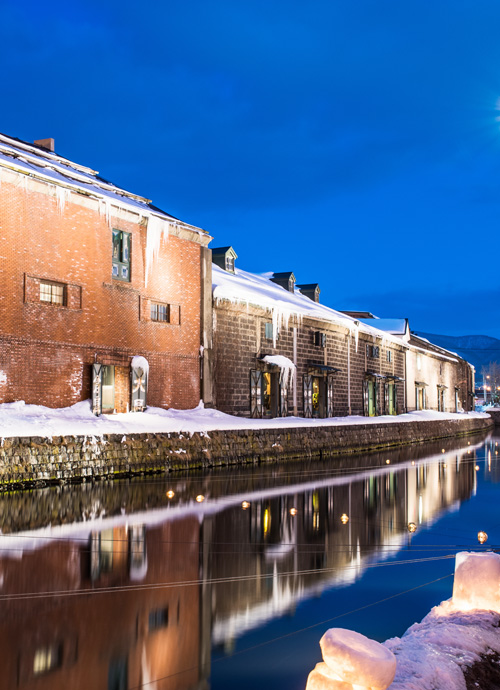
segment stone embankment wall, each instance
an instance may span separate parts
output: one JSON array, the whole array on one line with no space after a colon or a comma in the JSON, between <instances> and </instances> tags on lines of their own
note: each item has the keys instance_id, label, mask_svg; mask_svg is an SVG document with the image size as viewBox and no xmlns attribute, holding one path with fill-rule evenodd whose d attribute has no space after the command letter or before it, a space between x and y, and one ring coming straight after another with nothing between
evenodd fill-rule
<instances>
[{"instance_id":1,"label":"stone embankment wall","mask_svg":"<svg viewBox=\"0 0 500 690\"><path fill-rule=\"evenodd\" d=\"M190 435L180 433L160 434L110 435L102 437L54 437L50 439L37 437L5 438L0 448L0 486L9 484L28 485L97 478L108 478L138 474L246 463L279 462L300 458L324 458L339 454L375 450L413 443L489 431L493 424L491 418L465 417L454 420L429 420L410 423L374 423L355 425L320 427L294 427L286 429L237 430L215 431Z\"/></svg>"},{"instance_id":2,"label":"stone embankment wall","mask_svg":"<svg viewBox=\"0 0 500 690\"><path fill-rule=\"evenodd\" d=\"M493 410L488 410L488 413L491 417L495 426L500 426L500 409L491 409Z\"/></svg>"}]
</instances>

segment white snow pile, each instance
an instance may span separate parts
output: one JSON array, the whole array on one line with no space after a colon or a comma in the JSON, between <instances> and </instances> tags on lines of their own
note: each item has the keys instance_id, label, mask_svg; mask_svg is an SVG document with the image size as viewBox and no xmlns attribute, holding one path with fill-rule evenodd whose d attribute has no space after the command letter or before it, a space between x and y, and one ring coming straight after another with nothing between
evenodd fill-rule
<instances>
[{"instance_id":1,"label":"white snow pile","mask_svg":"<svg viewBox=\"0 0 500 690\"><path fill-rule=\"evenodd\" d=\"M381 644L349 629L333 628L325 633L320 642L324 662L317 664L315 668L309 675L306 690L385 690L391 683L394 677L396 669L396 659L393 653Z\"/></svg>"},{"instance_id":2,"label":"white snow pile","mask_svg":"<svg viewBox=\"0 0 500 690\"><path fill-rule=\"evenodd\" d=\"M292 384L296 373L296 366L290 359L282 355L265 355L262 359L263 362L280 367L281 373L281 381L284 386L287 387Z\"/></svg>"},{"instance_id":3,"label":"white snow pile","mask_svg":"<svg viewBox=\"0 0 500 690\"><path fill-rule=\"evenodd\" d=\"M389 690L466 690L464 675L464 667L470 667L491 651L500 652L499 615L493 611L481 610L462 612L449 600L434 608L422 621L411 626L401 638L394 638L385 642L385 646L395 654L397 662L396 677Z\"/></svg>"},{"instance_id":4,"label":"white snow pile","mask_svg":"<svg viewBox=\"0 0 500 690\"><path fill-rule=\"evenodd\" d=\"M150 407L143 413L132 412L97 416L92 415L90 399L66 408L50 408L39 405L26 404L22 401L0 404L0 438L36 436L40 437L92 435L98 437L107 434L160 433L182 432L191 433L206 433L214 430L279 428L284 429L295 427L349 426L363 424L394 424L432 420L463 419L465 413L443 413L425 410L397 416L390 415L375 417L358 416L308 419L300 417L288 417L269 419L256 419L237 417L212 409L204 409L202 402L196 408L189 410L166 409ZM477 412L466 413L466 417L490 417L486 414Z\"/></svg>"},{"instance_id":5,"label":"white snow pile","mask_svg":"<svg viewBox=\"0 0 500 690\"><path fill-rule=\"evenodd\" d=\"M384 341L389 341L401 344L401 339L389 333L382 331L371 325L365 324L347 315L337 311L325 305L315 302L299 292L292 293L271 281L272 273L256 274L239 269L235 269L235 273L230 273L213 264L212 269L213 297L216 305L225 301L235 304L260 307L266 310L270 315L273 325L273 347L277 346L276 342L280 329L288 326L290 322L295 325L300 326L304 317L325 321L343 326L347 329L354 338L357 351L358 335L360 331L378 338Z\"/></svg>"},{"instance_id":6,"label":"white snow pile","mask_svg":"<svg viewBox=\"0 0 500 690\"><path fill-rule=\"evenodd\" d=\"M142 369L143 373L147 375L149 374L149 364L146 358L142 356L133 356L131 363L131 369Z\"/></svg>"},{"instance_id":7,"label":"white snow pile","mask_svg":"<svg viewBox=\"0 0 500 690\"><path fill-rule=\"evenodd\" d=\"M434 608L422 621L411 626L402 637L389 639L382 645L353 631L338 629L327 630L320 643L324 660L310 673L306 690L361 690L365 688L384 690L388 687L392 690L466 690L464 671L493 652L500 653L500 555L492 552L468 553L457 553L453 597Z\"/></svg>"}]
</instances>

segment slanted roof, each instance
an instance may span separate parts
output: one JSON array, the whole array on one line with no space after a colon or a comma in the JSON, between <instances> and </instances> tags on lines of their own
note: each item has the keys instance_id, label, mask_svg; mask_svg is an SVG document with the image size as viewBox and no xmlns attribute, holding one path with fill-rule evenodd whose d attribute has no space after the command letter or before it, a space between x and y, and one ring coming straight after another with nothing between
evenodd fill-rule
<instances>
[{"instance_id":1,"label":"slanted roof","mask_svg":"<svg viewBox=\"0 0 500 690\"><path fill-rule=\"evenodd\" d=\"M263 309L275 315L278 323L285 323L291 318L295 317L299 319L306 317L343 326L354 335L359 332L365 333L380 339L385 339L406 347L405 343L398 337L381 331L370 325L362 323L351 317L312 300L299 292L289 292L272 281L273 273L255 274L235 268L235 273L228 273L214 263L212 272L213 286L213 295L215 303L226 301L247 306L252 305Z\"/></svg>"},{"instance_id":2,"label":"slanted roof","mask_svg":"<svg viewBox=\"0 0 500 690\"><path fill-rule=\"evenodd\" d=\"M357 319L378 319L378 317L368 311L356 310L339 310L343 313Z\"/></svg>"},{"instance_id":3,"label":"slanted roof","mask_svg":"<svg viewBox=\"0 0 500 690\"><path fill-rule=\"evenodd\" d=\"M376 328L385 332L395 335L405 335L408 327L408 320L404 318L384 318L368 319L360 318L359 320L365 323L376 326Z\"/></svg>"},{"instance_id":4,"label":"slanted roof","mask_svg":"<svg viewBox=\"0 0 500 690\"><path fill-rule=\"evenodd\" d=\"M226 247L221 247L211 248L212 253L213 257L215 255L224 255L224 256L228 254L234 258L234 259L238 258L237 254L232 246L224 246Z\"/></svg>"},{"instance_id":5,"label":"slanted roof","mask_svg":"<svg viewBox=\"0 0 500 690\"><path fill-rule=\"evenodd\" d=\"M426 339L417 336L412 332L410 336L409 344L419 350L428 352L434 354L439 357L454 361L461 360L466 361L457 354L439 346L435 345Z\"/></svg>"},{"instance_id":6,"label":"slanted roof","mask_svg":"<svg viewBox=\"0 0 500 690\"><path fill-rule=\"evenodd\" d=\"M100 200L108 204L127 208L136 212L142 212L148 216L152 214L174 223L179 222L200 233L206 234L204 231L181 221L152 204L150 199L127 191L117 186L100 176L98 172L90 168L71 161L41 146L0 133L0 166L52 184L59 188L64 188L82 193Z\"/></svg>"}]
</instances>

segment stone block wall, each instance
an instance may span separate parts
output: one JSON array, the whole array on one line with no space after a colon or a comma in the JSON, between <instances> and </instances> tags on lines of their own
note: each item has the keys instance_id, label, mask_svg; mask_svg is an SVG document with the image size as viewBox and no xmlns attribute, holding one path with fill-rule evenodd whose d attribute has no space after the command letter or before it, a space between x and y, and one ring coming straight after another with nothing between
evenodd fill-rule
<instances>
[{"instance_id":1,"label":"stone block wall","mask_svg":"<svg viewBox=\"0 0 500 690\"><path fill-rule=\"evenodd\" d=\"M219 431L189 435L180 433L162 434L110 435L103 437L5 438L0 447L0 485L4 487L13 484L20 487L97 478L110 478L157 472L165 472L223 465L266 462L279 462L298 458L327 457L339 454L373 450L441 438L446 438L487 431L493 424L491 418L465 417L459 419L447 420L335 426L316 426L253 430L247 429Z\"/></svg>"}]
</instances>

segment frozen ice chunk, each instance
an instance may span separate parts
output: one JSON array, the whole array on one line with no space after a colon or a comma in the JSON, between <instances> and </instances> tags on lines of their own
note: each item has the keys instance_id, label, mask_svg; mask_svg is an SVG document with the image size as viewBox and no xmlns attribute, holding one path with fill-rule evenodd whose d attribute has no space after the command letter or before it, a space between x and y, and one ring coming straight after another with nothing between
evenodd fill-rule
<instances>
[{"instance_id":1,"label":"frozen ice chunk","mask_svg":"<svg viewBox=\"0 0 500 690\"><path fill-rule=\"evenodd\" d=\"M353 690L353 684L338 679L338 678L329 668L326 663L322 662L317 664L314 670L309 674L307 683L306 690Z\"/></svg>"},{"instance_id":2,"label":"frozen ice chunk","mask_svg":"<svg viewBox=\"0 0 500 690\"><path fill-rule=\"evenodd\" d=\"M482 609L500 612L500 555L492 552L473 553L469 552L461 552L456 554L453 594L453 603L457 609L466 611L476 609Z\"/></svg>"},{"instance_id":3,"label":"frozen ice chunk","mask_svg":"<svg viewBox=\"0 0 500 690\"><path fill-rule=\"evenodd\" d=\"M377 690L385 690L391 683L394 678L396 669L396 659L393 653L381 644L349 629L333 628L327 631L320 640L320 644L324 660L332 672L345 682L363 686Z\"/></svg>"}]
</instances>

